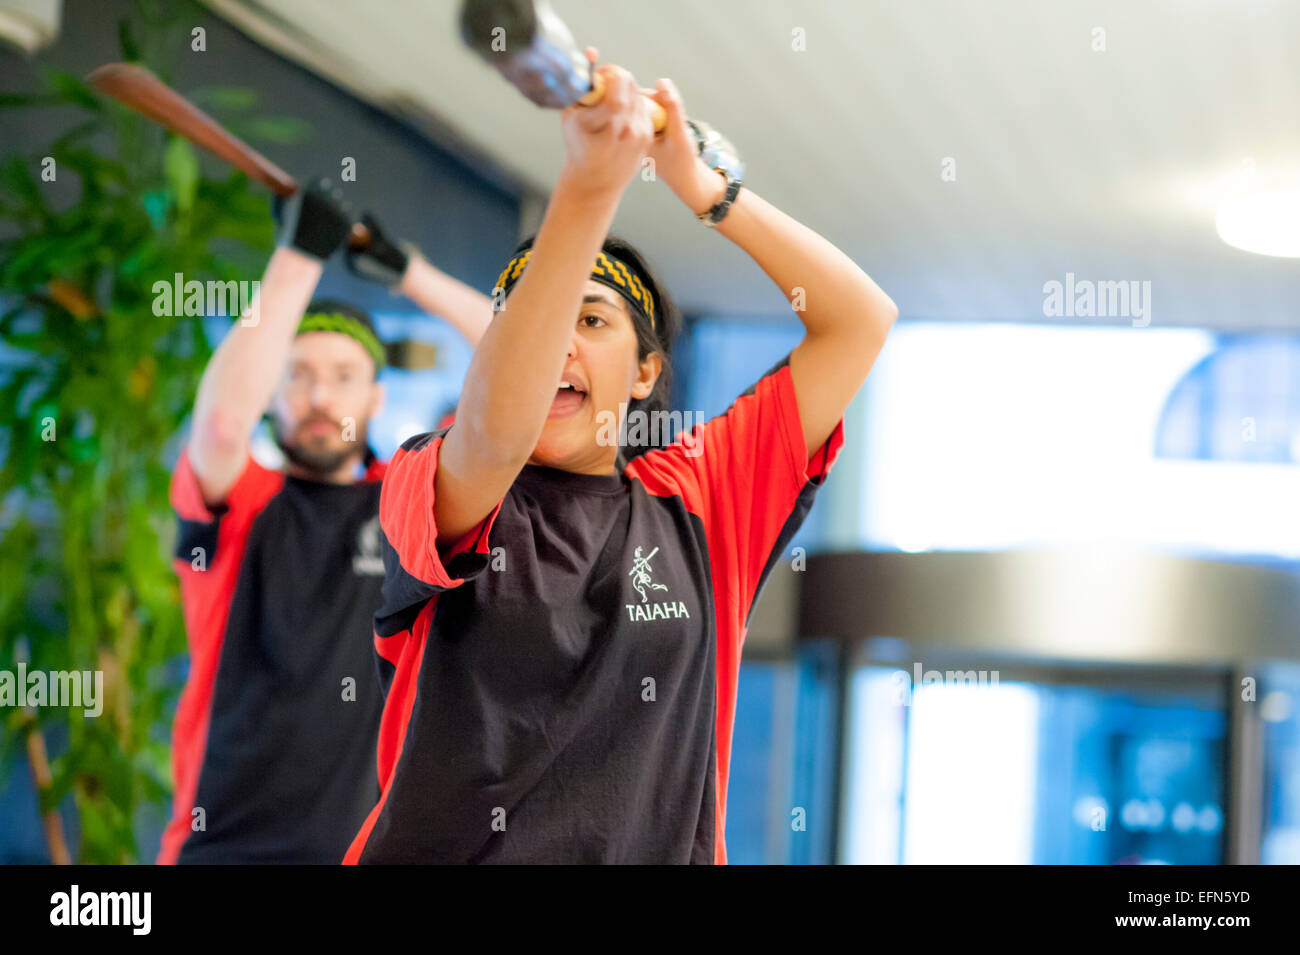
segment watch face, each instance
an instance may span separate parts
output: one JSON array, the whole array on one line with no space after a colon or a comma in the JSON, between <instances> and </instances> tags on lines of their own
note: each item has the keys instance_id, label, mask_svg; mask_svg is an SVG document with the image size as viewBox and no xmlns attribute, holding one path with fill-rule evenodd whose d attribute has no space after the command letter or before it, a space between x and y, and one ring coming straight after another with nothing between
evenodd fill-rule
<instances>
[{"instance_id":1,"label":"watch face","mask_svg":"<svg viewBox=\"0 0 1300 955\"><path fill-rule=\"evenodd\" d=\"M708 124L699 120L687 120L695 137L699 155L710 168L725 171L730 178L739 180L743 178L744 166L734 146L724 137Z\"/></svg>"}]
</instances>

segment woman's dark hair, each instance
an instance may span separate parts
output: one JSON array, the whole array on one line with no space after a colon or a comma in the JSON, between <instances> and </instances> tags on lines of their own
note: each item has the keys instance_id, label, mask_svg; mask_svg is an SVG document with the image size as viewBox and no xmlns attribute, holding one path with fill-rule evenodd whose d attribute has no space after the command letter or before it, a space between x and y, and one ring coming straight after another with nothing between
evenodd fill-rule
<instances>
[{"instance_id":1,"label":"woman's dark hair","mask_svg":"<svg viewBox=\"0 0 1300 955\"><path fill-rule=\"evenodd\" d=\"M649 450L667 445L674 436L666 433L667 413L670 409L672 382L671 351L682 324L681 316L666 290L645 259L631 244L620 238L609 235L601 246L605 253L623 262L637 277L653 298L656 318L654 327L634 309L629 308L638 342L638 362L657 352L663 366L651 394L642 399L632 399L627 407L629 415L635 410L646 416L649 442L620 449L620 458L625 462ZM530 236L518 245L512 256L532 247L535 236Z\"/></svg>"}]
</instances>

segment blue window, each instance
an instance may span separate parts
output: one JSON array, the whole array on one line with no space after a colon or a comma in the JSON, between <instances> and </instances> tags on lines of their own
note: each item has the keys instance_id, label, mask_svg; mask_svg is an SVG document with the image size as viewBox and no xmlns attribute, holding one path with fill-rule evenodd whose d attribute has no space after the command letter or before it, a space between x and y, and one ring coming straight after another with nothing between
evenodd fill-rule
<instances>
[{"instance_id":1,"label":"blue window","mask_svg":"<svg viewBox=\"0 0 1300 955\"><path fill-rule=\"evenodd\" d=\"M1300 337L1272 335L1244 335L1223 339L1223 345L1192 368L1172 390L1161 414L1155 452L1161 457L1216 461L1242 461L1300 465Z\"/></svg>"},{"instance_id":2,"label":"blue window","mask_svg":"<svg viewBox=\"0 0 1300 955\"><path fill-rule=\"evenodd\" d=\"M741 668L729 780L726 830L728 861L734 864L825 864L832 861L835 832L835 782L839 702L838 649L830 640L801 643L793 659L744 662Z\"/></svg>"},{"instance_id":3,"label":"blue window","mask_svg":"<svg viewBox=\"0 0 1300 955\"><path fill-rule=\"evenodd\" d=\"M1189 671L1145 687L1128 678L1134 689L1016 678L1004 667L1005 678L980 684L941 682L916 684L915 674L884 665L863 665L853 672L845 787L843 860L852 863L1110 864L1121 863L1217 864L1223 861L1227 725L1224 687L1216 678Z\"/></svg>"}]
</instances>

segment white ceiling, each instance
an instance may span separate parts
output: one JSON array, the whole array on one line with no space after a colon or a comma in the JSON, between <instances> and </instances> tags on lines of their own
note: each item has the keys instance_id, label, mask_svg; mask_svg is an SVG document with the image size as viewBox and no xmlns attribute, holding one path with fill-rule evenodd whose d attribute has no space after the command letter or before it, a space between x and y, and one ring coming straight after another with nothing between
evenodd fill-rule
<instances>
[{"instance_id":1,"label":"white ceiling","mask_svg":"<svg viewBox=\"0 0 1300 955\"><path fill-rule=\"evenodd\" d=\"M1257 256L1224 246L1214 233L1214 204L1228 189L1300 185L1300 3L1293 0L858 0L654 0L552 0L580 43L591 43L647 84L670 75L682 90L689 112L722 129L741 149L752 189L842 246L894 297L906 319L1043 321L1044 282L1075 279L1151 281L1151 326L1193 325L1248 329L1300 327L1300 260ZM208 5L269 44L378 103L423 111L533 188L547 191L563 160L558 121L526 100L461 44L456 27L457 0L211 0ZM641 246L666 277L681 305L692 311L779 316L785 301L740 251L698 225L663 185L636 181L624 201L615 229ZM940 180L945 156L956 160L956 182ZM792 50L793 29L803 28L807 50ZM1105 52L1093 52L1094 28L1104 29Z\"/></svg>"}]
</instances>

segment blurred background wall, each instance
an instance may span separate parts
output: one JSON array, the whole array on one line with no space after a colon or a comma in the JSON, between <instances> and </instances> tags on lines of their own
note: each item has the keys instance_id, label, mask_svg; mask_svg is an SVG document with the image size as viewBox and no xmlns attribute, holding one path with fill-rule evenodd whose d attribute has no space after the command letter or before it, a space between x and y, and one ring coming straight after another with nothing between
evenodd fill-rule
<instances>
[{"instance_id":1,"label":"blurred background wall","mask_svg":"<svg viewBox=\"0 0 1300 955\"><path fill-rule=\"evenodd\" d=\"M1222 239L1226 201L1300 190L1300 11L1264 0L1229 5L1009 3L985 8L932 0L901 5L671 2L645 7L556 0L567 23L646 82L672 75L693 113L722 127L746 156L751 186L848 250L899 303L903 316L846 420L847 445L809 520L775 569L752 619L741 680L727 830L732 862L1300 863L1300 345L1296 259L1234 249ZM452 3L213 0L191 14L207 32L207 52L177 57L177 88L238 84L258 91L258 110L305 121L310 139L256 144L293 174L334 173L345 155L358 161L348 195L449 272L486 291L518 235L534 225L562 154L554 118L534 109L458 45ZM661 186L634 184L615 228L645 247L688 313L688 330L677 348L676 406L714 415L800 340L801 326L745 256L695 225ZM437 344L436 368L388 372L389 405L371 433L382 455L453 404L470 353L447 327L331 268L323 288L375 310L384 334ZM43 65L78 73L118 56L116 22L132 4L68 0L57 40L34 56L0 52L4 91L34 90ZM22 750L13 749L0 797L0 859L41 860L45 844ZM5 154L23 155L64 128L56 109L0 113ZM1053 309L1052 284L1125 283L1125 309ZM159 814L142 807L137 822L140 858L152 858ZM71 750L52 732L55 766Z\"/></svg>"}]
</instances>

